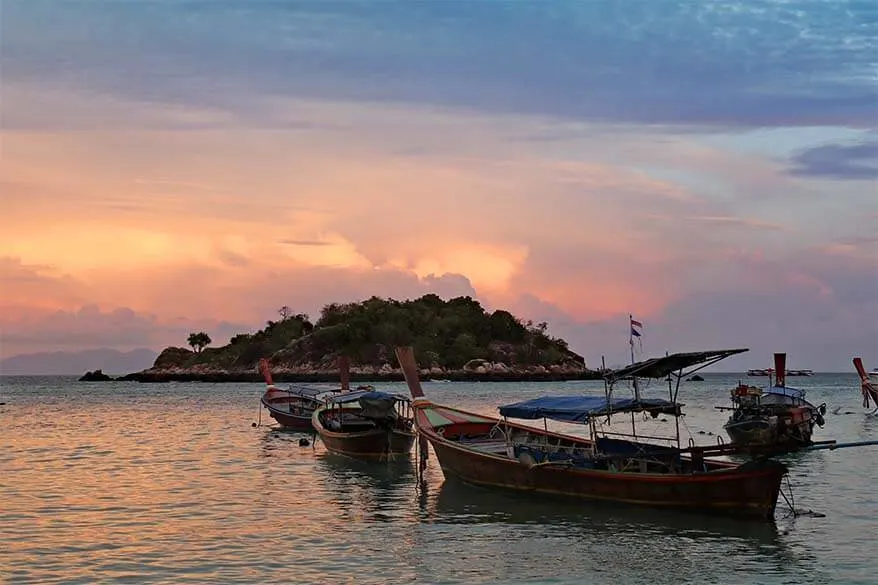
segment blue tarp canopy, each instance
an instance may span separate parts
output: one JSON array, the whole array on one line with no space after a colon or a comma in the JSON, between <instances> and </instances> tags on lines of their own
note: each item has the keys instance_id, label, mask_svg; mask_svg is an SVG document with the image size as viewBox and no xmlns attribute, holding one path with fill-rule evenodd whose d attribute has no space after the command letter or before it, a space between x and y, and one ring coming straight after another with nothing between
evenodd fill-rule
<instances>
[{"instance_id":1,"label":"blue tarp canopy","mask_svg":"<svg viewBox=\"0 0 878 585\"><path fill-rule=\"evenodd\" d=\"M632 398L607 398L603 396L546 396L499 407L502 416L520 419L537 419L546 418L566 422L585 422L591 417L601 416L615 413L648 411L655 414L666 414L679 415L680 405L661 399L642 399L638 401Z\"/></svg>"},{"instance_id":2,"label":"blue tarp canopy","mask_svg":"<svg viewBox=\"0 0 878 585\"><path fill-rule=\"evenodd\" d=\"M329 398L326 402L337 404L344 404L353 402L357 402L361 399L372 400L385 400L404 401L408 399L402 396L374 390L367 390L363 391L358 391L346 392Z\"/></svg>"}]
</instances>

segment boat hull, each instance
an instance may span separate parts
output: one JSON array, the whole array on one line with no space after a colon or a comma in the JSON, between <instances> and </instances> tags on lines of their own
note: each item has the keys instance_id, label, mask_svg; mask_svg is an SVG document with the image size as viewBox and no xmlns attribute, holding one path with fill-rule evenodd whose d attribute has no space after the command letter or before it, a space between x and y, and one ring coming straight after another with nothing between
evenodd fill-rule
<instances>
[{"instance_id":1,"label":"boat hull","mask_svg":"<svg viewBox=\"0 0 878 585\"><path fill-rule=\"evenodd\" d=\"M811 444L812 424L807 421L800 423L794 427L780 430L768 420L762 418L751 421L728 422L724 427L732 443L736 445L752 447L775 448L779 451L796 450Z\"/></svg>"},{"instance_id":2,"label":"boat hull","mask_svg":"<svg viewBox=\"0 0 878 585\"><path fill-rule=\"evenodd\" d=\"M283 428L288 430L309 431L313 430L310 414L302 416L283 412L267 406L270 416Z\"/></svg>"},{"instance_id":3,"label":"boat hull","mask_svg":"<svg viewBox=\"0 0 878 585\"><path fill-rule=\"evenodd\" d=\"M792 451L810 445L814 426L823 422L819 409L804 401L798 401L796 405L775 404L753 407L739 404L739 409L734 412L723 427L734 445L749 447L757 447L763 450Z\"/></svg>"},{"instance_id":4,"label":"boat hull","mask_svg":"<svg viewBox=\"0 0 878 585\"><path fill-rule=\"evenodd\" d=\"M319 407L312 415L311 423L327 450L335 454L364 459L391 459L409 454L414 443L415 435L411 418L397 418L380 426L356 417L361 408L337 410L329 410L325 407ZM340 430L327 427L326 417L340 417L345 421Z\"/></svg>"},{"instance_id":5,"label":"boat hull","mask_svg":"<svg viewBox=\"0 0 878 585\"><path fill-rule=\"evenodd\" d=\"M365 459L385 459L408 455L411 451L415 437L414 433L395 430L389 432L380 429L358 433L336 433L323 429L318 429L318 435L326 448L330 453Z\"/></svg>"},{"instance_id":6,"label":"boat hull","mask_svg":"<svg viewBox=\"0 0 878 585\"><path fill-rule=\"evenodd\" d=\"M471 484L592 500L712 513L764 521L772 521L783 477L788 470L781 463L768 460L751 462L741 466L701 473L671 475L623 473L612 471L529 466L511 458L474 453L426 432L444 474Z\"/></svg>"}]
</instances>

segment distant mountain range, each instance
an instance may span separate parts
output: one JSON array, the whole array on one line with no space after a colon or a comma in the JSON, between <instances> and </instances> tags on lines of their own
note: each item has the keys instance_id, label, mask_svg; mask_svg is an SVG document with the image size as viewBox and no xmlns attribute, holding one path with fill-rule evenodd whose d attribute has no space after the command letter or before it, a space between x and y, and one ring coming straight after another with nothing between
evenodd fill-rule
<instances>
[{"instance_id":1,"label":"distant mountain range","mask_svg":"<svg viewBox=\"0 0 878 585\"><path fill-rule=\"evenodd\" d=\"M152 366L157 356L157 352L151 349L141 348L125 352L112 349L103 348L74 352L48 352L16 355L0 360L0 375L80 375L88 371L99 369L108 374L117 375L141 371Z\"/></svg>"}]
</instances>

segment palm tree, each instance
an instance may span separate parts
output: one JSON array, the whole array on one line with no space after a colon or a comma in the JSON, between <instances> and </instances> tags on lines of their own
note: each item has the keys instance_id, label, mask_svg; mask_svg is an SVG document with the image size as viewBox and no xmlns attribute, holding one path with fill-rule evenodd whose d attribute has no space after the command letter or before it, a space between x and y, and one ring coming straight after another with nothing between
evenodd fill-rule
<instances>
[{"instance_id":1,"label":"palm tree","mask_svg":"<svg viewBox=\"0 0 878 585\"><path fill-rule=\"evenodd\" d=\"M210 344L212 340L208 334L204 332L200 332L196 333L190 333L187 339L187 343L191 346L196 353L200 353L204 348Z\"/></svg>"}]
</instances>

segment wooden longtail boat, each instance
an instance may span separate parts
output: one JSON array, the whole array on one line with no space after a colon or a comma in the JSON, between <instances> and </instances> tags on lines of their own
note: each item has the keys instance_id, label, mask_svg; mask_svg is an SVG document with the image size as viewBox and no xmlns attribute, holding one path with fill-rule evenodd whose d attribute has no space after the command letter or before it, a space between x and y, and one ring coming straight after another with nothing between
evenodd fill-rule
<instances>
[{"instance_id":1,"label":"wooden longtail boat","mask_svg":"<svg viewBox=\"0 0 878 585\"><path fill-rule=\"evenodd\" d=\"M376 459L390 459L410 453L415 438L411 406L407 397L371 390L350 392L329 398L314 410L311 423L329 452L353 457Z\"/></svg>"},{"instance_id":2,"label":"wooden longtail boat","mask_svg":"<svg viewBox=\"0 0 878 585\"><path fill-rule=\"evenodd\" d=\"M815 406L806 400L804 390L787 387L784 374L786 354L777 352L774 356L776 377L773 385L769 373L769 386L765 388L742 384L731 391L732 407L716 407L721 410L733 410L724 427L733 444L749 447L756 447L765 452L784 452L795 451L812 444L811 438L815 426L823 426L825 422L826 405Z\"/></svg>"},{"instance_id":3,"label":"wooden longtail boat","mask_svg":"<svg viewBox=\"0 0 878 585\"><path fill-rule=\"evenodd\" d=\"M501 407L502 420L432 403L424 396L418 377L418 368L410 346L395 350L412 396L416 431L432 446L445 476L452 476L471 484L585 499L727 515L772 522L786 467L773 460L756 459L740 464L703 458L705 454L732 454L737 452L731 445L680 448L678 422L676 448L614 438L606 432L599 436L596 420L620 412L636 412L681 414L676 397L682 377L745 349L676 354L644 361L615 371L606 371L605 397L581 396L546 397ZM670 401L614 398L614 383L635 376L669 380ZM589 424L590 438L576 437L507 421L507 417L534 419L541 418ZM420 445L421 457L427 457L426 444ZM671 377L676 378L676 390L672 389ZM700 365L684 374L683 369Z\"/></svg>"},{"instance_id":4,"label":"wooden longtail boat","mask_svg":"<svg viewBox=\"0 0 878 585\"><path fill-rule=\"evenodd\" d=\"M349 365L349 359L345 356L340 356L338 361L341 381L340 389L322 388L303 386L285 388L280 388L274 384L268 362L265 358L259 360L259 368L264 377L266 384L266 389L261 398L261 404L268 410L271 417L283 428L289 430L312 431L312 416L316 408L323 404L325 398L335 393L349 391L350 370Z\"/></svg>"}]
</instances>

